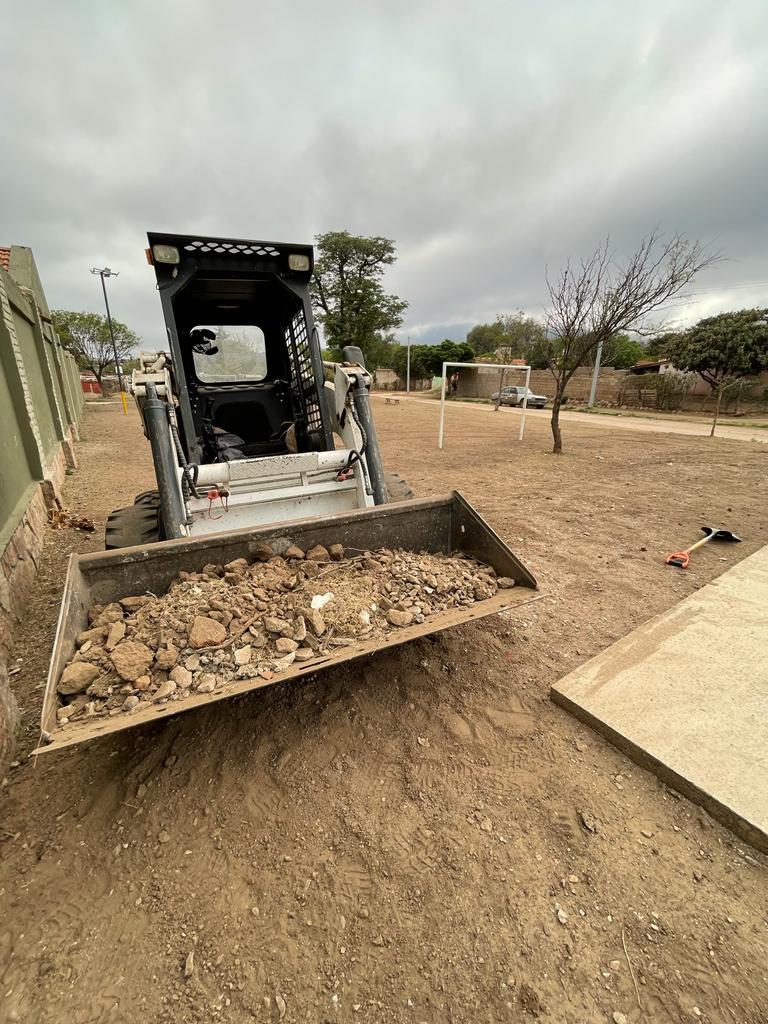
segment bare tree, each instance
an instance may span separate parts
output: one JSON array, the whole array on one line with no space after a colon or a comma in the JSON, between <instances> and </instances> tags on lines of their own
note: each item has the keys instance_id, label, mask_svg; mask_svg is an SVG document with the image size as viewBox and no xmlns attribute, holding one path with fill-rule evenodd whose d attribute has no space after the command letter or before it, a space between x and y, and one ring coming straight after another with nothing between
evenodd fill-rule
<instances>
[{"instance_id":1,"label":"bare tree","mask_svg":"<svg viewBox=\"0 0 768 1024\"><path fill-rule=\"evenodd\" d=\"M667 239L654 231L643 238L637 250L625 264L618 263L608 239L575 268L569 261L554 281L547 278L551 309L547 317L550 353L549 365L556 384L551 420L554 454L563 451L559 416L566 388L578 367L603 343L608 343L617 333L630 330L642 332L649 316L683 291L697 273L720 259L718 253L707 253L699 242L689 242L679 234Z\"/></svg>"}]
</instances>

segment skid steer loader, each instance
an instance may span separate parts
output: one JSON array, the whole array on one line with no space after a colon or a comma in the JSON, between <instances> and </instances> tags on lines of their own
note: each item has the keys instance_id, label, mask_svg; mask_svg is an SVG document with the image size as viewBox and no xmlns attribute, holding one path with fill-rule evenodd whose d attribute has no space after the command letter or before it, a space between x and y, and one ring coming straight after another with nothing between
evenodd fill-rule
<instances>
[{"instance_id":1,"label":"skid steer loader","mask_svg":"<svg viewBox=\"0 0 768 1024\"><path fill-rule=\"evenodd\" d=\"M161 594L179 573L248 556L267 541L278 551L294 543L304 548L336 541L365 551L383 547L433 552L464 552L488 564L519 585L468 607L456 608L395 632L383 641L347 647L327 657L291 667L275 683L512 606L528 598L536 580L458 492L439 499L416 500L400 477L385 473L371 409L371 379L359 348L346 347L341 363L324 363L312 313L309 284L313 268L313 248L307 245L150 233L146 259L153 265L167 332L167 348L160 352L141 352L131 385L152 454L157 488L137 495L133 505L114 511L107 520L104 554L71 556L43 710L43 750L53 750L266 685L264 678L240 680L210 694L194 695L182 705L151 706L136 713L57 727L57 682L75 647L91 606L142 593Z\"/></svg>"}]
</instances>

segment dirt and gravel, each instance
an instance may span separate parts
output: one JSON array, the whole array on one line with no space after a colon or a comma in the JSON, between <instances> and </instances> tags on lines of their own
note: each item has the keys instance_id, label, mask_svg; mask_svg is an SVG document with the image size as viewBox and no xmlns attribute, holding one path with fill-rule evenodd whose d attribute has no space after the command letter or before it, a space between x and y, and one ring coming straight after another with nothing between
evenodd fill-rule
<instances>
[{"instance_id":1,"label":"dirt and gravel","mask_svg":"<svg viewBox=\"0 0 768 1024\"><path fill-rule=\"evenodd\" d=\"M514 579L498 576L492 568L468 557L384 548L356 554L340 543L317 544L307 552L285 540L273 545L261 544L252 563L241 557L222 565L210 563L199 572L181 572L163 595L127 595L106 605L96 604L89 609L87 627L77 636L75 653L65 665L58 681L57 721L60 728L109 716L135 715L151 705L179 707L194 694L232 691L231 682L252 679L278 680L296 661L310 668L341 647L350 648L381 639L406 626L423 623L447 609L470 606L514 585Z\"/></svg>"},{"instance_id":2,"label":"dirt and gravel","mask_svg":"<svg viewBox=\"0 0 768 1024\"><path fill-rule=\"evenodd\" d=\"M766 542L766 446L755 443L566 426L564 456L549 456L545 414L530 414L525 443L514 442L514 415L449 408L445 451L436 451L437 408L413 403L389 407L375 403L385 459L421 496L461 488L540 580L542 601L312 677L300 686L279 686L82 747L31 760L67 553L98 548L101 539L75 531L50 531L37 592L17 637L13 681L25 715L20 759L0 794L0 1021L52 1024L291 1021L440 1022L765 1022L768 1018L768 875L765 859L548 701L551 682ZM66 506L102 524L106 513L152 483L150 461L135 419L108 405L87 410L78 472L67 480ZM701 524L724 525L745 539L736 549L703 548L686 573L663 567L663 555L696 536Z\"/></svg>"}]
</instances>

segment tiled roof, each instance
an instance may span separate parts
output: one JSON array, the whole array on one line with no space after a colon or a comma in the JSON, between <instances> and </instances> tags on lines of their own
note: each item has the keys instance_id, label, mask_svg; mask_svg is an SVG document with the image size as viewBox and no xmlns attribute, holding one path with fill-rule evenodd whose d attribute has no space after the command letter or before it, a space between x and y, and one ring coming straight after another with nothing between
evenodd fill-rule
<instances>
[{"instance_id":1,"label":"tiled roof","mask_svg":"<svg viewBox=\"0 0 768 1024\"><path fill-rule=\"evenodd\" d=\"M10 268L10 256L11 252L10 248L6 247L0 247L0 267L2 267L8 272Z\"/></svg>"}]
</instances>

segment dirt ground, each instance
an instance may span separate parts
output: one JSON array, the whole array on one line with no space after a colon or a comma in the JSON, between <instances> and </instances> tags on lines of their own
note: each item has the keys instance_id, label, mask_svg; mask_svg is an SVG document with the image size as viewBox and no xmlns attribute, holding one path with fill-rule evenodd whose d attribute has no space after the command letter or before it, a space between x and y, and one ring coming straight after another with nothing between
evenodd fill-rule
<instances>
[{"instance_id":1,"label":"dirt ground","mask_svg":"<svg viewBox=\"0 0 768 1024\"><path fill-rule=\"evenodd\" d=\"M768 872L765 859L548 701L548 687L559 677L767 542L766 445L564 425L565 454L548 455L547 414L531 413L525 443L513 442L513 416L450 407L445 451L436 451L437 406L375 403L386 463L406 477L419 497L460 488L538 577L544 599L511 613L419 641L294 686L284 685L57 755L26 758L37 739L42 692L68 553L100 547L101 537L50 532L38 590L18 635L14 684L25 714L21 758L0 794L0 1020L39 1024L266 1022L586 1022L768 1022ZM150 457L133 412L127 422L115 404L87 408L78 472L67 480L66 504L98 519L152 483ZM661 565L664 554L693 539L703 523L727 526L745 539L738 548L705 547L686 574Z\"/></svg>"}]
</instances>

